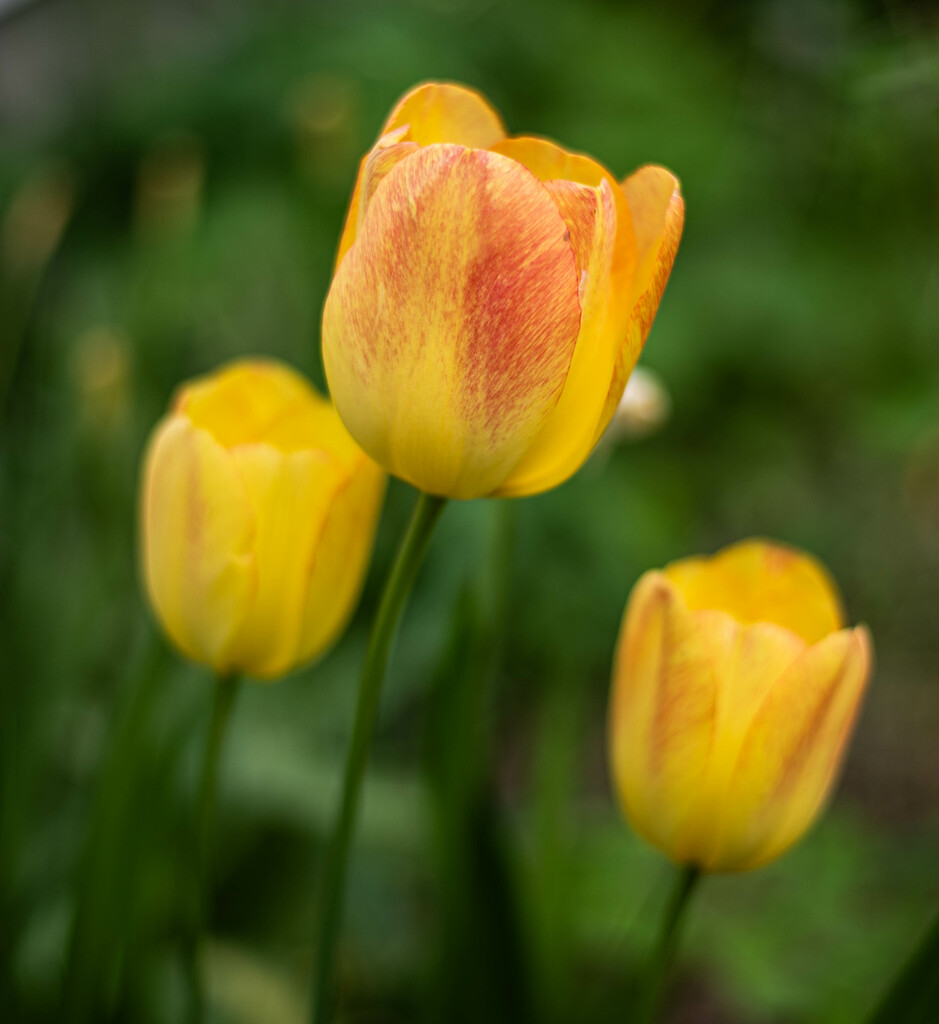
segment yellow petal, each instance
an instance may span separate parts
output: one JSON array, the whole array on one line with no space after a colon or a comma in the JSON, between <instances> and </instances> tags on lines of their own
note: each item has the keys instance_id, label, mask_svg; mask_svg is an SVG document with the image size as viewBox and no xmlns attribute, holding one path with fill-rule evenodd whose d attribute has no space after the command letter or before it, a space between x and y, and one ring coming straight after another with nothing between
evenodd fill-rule
<instances>
[{"instance_id":1,"label":"yellow petal","mask_svg":"<svg viewBox=\"0 0 939 1024\"><path fill-rule=\"evenodd\" d=\"M407 135L408 127L404 126L381 136L371 151L362 159L334 264L334 272L357 236L369 202L378 184L396 163L419 148L415 142L403 141Z\"/></svg>"},{"instance_id":2,"label":"yellow petal","mask_svg":"<svg viewBox=\"0 0 939 1024\"><path fill-rule=\"evenodd\" d=\"M362 455L357 466L334 497L318 540L309 574L302 623L298 661L306 661L328 648L344 628L353 611L363 583L370 558L386 482L385 476L371 460Z\"/></svg>"},{"instance_id":3,"label":"yellow petal","mask_svg":"<svg viewBox=\"0 0 939 1024\"><path fill-rule=\"evenodd\" d=\"M206 430L195 427L185 416L171 414L155 432L146 455L142 480L141 511L144 572L149 598L167 634L186 655L219 671L229 668L228 647L250 608L258 584L253 550L256 522L243 485L227 452Z\"/></svg>"},{"instance_id":4,"label":"yellow petal","mask_svg":"<svg viewBox=\"0 0 939 1024\"><path fill-rule=\"evenodd\" d=\"M622 188L630 207L638 251L638 262L629 293L630 314L620 347L605 404L596 435L597 441L612 417L621 398L628 378L638 359L649 333L675 259L684 223L684 203L677 178L664 168L650 165L642 168L623 181Z\"/></svg>"},{"instance_id":5,"label":"yellow petal","mask_svg":"<svg viewBox=\"0 0 939 1024\"><path fill-rule=\"evenodd\" d=\"M408 140L423 146L439 143L451 143L471 148L489 149L505 136L505 129L499 116L480 93L467 87L451 83L426 83L412 89L396 105L385 124L382 135L404 126L408 126Z\"/></svg>"},{"instance_id":6,"label":"yellow petal","mask_svg":"<svg viewBox=\"0 0 939 1024\"><path fill-rule=\"evenodd\" d=\"M498 493L512 497L536 493L560 484L581 466L593 447L629 311L629 291L636 264L636 248L628 204L620 187L601 165L585 156L568 152L545 140L526 137L502 140L494 149L521 162L547 184L572 232L572 238L581 271L583 317L571 369L558 405L528 452ZM596 212L589 218L588 198Z\"/></svg>"},{"instance_id":7,"label":"yellow petal","mask_svg":"<svg viewBox=\"0 0 939 1024\"><path fill-rule=\"evenodd\" d=\"M736 639L736 624L727 616L695 617L688 613L674 589L660 572L646 573L634 589L626 611L616 658L611 711L611 756L617 789L627 815L639 834L680 861L688 852L684 847L685 834L701 798L700 781L707 770L710 757L721 670Z\"/></svg>"},{"instance_id":8,"label":"yellow petal","mask_svg":"<svg viewBox=\"0 0 939 1024\"><path fill-rule=\"evenodd\" d=\"M488 149L504 136L505 132L500 118L479 93L465 87L449 83L426 83L411 90L396 105L380 133L379 146L383 138L394 134L394 142L424 146L436 143L451 143L471 148ZM336 258L337 267L355 240L361 219L359 210L361 190L370 154L362 160ZM399 149L391 158L403 156Z\"/></svg>"},{"instance_id":9,"label":"yellow petal","mask_svg":"<svg viewBox=\"0 0 939 1024\"><path fill-rule=\"evenodd\" d=\"M726 548L713 557L689 558L671 564L663 571L680 591L689 609L720 609L744 623L762 621L774 623L794 632L807 643L813 643L841 627L843 623L841 604L834 582L818 561L806 554L779 544L750 540Z\"/></svg>"},{"instance_id":10,"label":"yellow petal","mask_svg":"<svg viewBox=\"0 0 939 1024\"><path fill-rule=\"evenodd\" d=\"M865 628L835 632L808 649L771 688L756 713L741 750L726 800L729 815L723 846L715 853L711 867L723 870L748 870L775 858L797 841L817 816L830 791L855 720L870 671L870 639Z\"/></svg>"},{"instance_id":11,"label":"yellow petal","mask_svg":"<svg viewBox=\"0 0 939 1024\"><path fill-rule=\"evenodd\" d=\"M717 690L711 743L707 765L696 780L690 783L695 792L693 803L680 834L676 838L674 856L679 860L712 868L727 843L728 818L734 813L733 801L729 797L741 749L755 714L770 690L806 649L806 643L791 631L769 623L741 624L720 610L691 612L692 619L704 630L715 628L728 640L715 663Z\"/></svg>"},{"instance_id":12,"label":"yellow petal","mask_svg":"<svg viewBox=\"0 0 939 1024\"><path fill-rule=\"evenodd\" d=\"M689 559L661 572L647 573L636 586L626 611L615 664L610 724L613 773L626 814L640 833L679 863L694 863L710 871L746 871L779 855L801 836L817 814L829 791L854 721L870 667L869 639L865 629L830 631L813 644L797 632L792 616L799 592L811 610L809 636L818 631L820 608L829 624L838 612L830 582L822 569L809 557L761 542L747 542L710 559ZM736 599L749 611L732 606Z\"/></svg>"},{"instance_id":13,"label":"yellow petal","mask_svg":"<svg viewBox=\"0 0 939 1024\"><path fill-rule=\"evenodd\" d=\"M806 644L789 631L770 624L744 626L723 611L689 611L678 591L663 573L651 572L642 577L629 601L617 654L611 715L611 747L615 778L625 811L637 831L679 863L695 863L712 869L727 844L727 817L733 810L728 795L749 729L767 694L804 652Z\"/></svg>"},{"instance_id":14,"label":"yellow petal","mask_svg":"<svg viewBox=\"0 0 939 1024\"><path fill-rule=\"evenodd\" d=\"M371 547L384 478L347 433L334 407L288 366L265 360L238 361L180 389L172 415L156 430L145 465L142 507L144 564L150 598L168 632L184 652L220 671L237 670L258 677L275 677L323 651L349 615ZM313 590L319 594L317 609L310 606ZM325 551L322 545L335 543L341 549Z\"/></svg>"},{"instance_id":15,"label":"yellow petal","mask_svg":"<svg viewBox=\"0 0 939 1024\"><path fill-rule=\"evenodd\" d=\"M334 273L355 241L359 229L362 183L370 153L360 160L359 168L349 205L334 263Z\"/></svg>"},{"instance_id":16,"label":"yellow petal","mask_svg":"<svg viewBox=\"0 0 939 1024\"><path fill-rule=\"evenodd\" d=\"M350 464L360 456L359 450L343 427L330 402L315 391L305 379L285 365L272 360L253 359L236 361L205 377L189 383L178 394L174 406L175 410L191 419L193 424L208 431L220 445L228 448L243 444L266 443L285 453L313 448L329 450Z\"/></svg>"},{"instance_id":17,"label":"yellow petal","mask_svg":"<svg viewBox=\"0 0 939 1024\"><path fill-rule=\"evenodd\" d=\"M343 420L357 442L383 467L429 493L468 499L493 492L523 455L555 405L567 375L580 324L577 275L567 227L546 189L517 163L496 154L449 145L433 145L395 165L373 197L361 236L338 268L323 313L323 355L329 386Z\"/></svg>"},{"instance_id":18,"label":"yellow petal","mask_svg":"<svg viewBox=\"0 0 939 1024\"><path fill-rule=\"evenodd\" d=\"M317 544L333 500L349 477L340 463L321 451L296 451L286 454L267 444L252 444L235 447L230 453L254 509L257 526L254 548L257 571L257 593L228 654L230 660L252 676L278 677L299 661L306 593Z\"/></svg>"},{"instance_id":19,"label":"yellow petal","mask_svg":"<svg viewBox=\"0 0 939 1024\"><path fill-rule=\"evenodd\" d=\"M381 138L366 159L362 179L360 196L358 202L358 231L361 231L361 224L374 193L380 183L393 167L403 159L420 149L414 142L401 141L408 129L403 127Z\"/></svg>"}]
</instances>

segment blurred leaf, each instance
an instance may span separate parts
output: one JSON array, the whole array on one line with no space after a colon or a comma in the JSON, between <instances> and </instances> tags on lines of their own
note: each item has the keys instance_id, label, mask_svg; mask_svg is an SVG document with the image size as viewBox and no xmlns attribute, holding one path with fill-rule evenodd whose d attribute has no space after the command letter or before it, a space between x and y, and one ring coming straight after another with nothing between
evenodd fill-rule
<instances>
[{"instance_id":1,"label":"blurred leaf","mask_svg":"<svg viewBox=\"0 0 939 1024\"><path fill-rule=\"evenodd\" d=\"M919 947L904 966L877 1009L869 1019L869 1024L928 1024L939 1018L939 918L928 931Z\"/></svg>"}]
</instances>

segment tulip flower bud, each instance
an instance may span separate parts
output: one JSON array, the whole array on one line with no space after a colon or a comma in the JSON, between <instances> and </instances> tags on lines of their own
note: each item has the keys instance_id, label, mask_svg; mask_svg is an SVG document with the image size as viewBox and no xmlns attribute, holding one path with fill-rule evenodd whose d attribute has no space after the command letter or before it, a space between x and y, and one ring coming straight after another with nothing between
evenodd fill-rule
<instances>
[{"instance_id":1,"label":"tulip flower bud","mask_svg":"<svg viewBox=\"0 0 939 1024\"><path fill-rule=\"evenodd\" d=\"M843 628L840 602L826 571L808 555L764 541L748 541L729 547L712 558L690 558L644 575L634 587L623 621L614 668L610 718L611 763L615 784L625 814L641 835L676 861L710 871L741 871L755 868L779 856L800 838L818 814L831 789L856 717L871 667L870 639L865 627Z\"/></svg>"},{"instance_id":2,"label":"tulip flower bud","mask_svg":"<svg viewBox=\"0 0 939 1024\"><path fill-rule=\"evenodd\" d=\"M182 386L168 415L157 425L149 444L142 475L141 510L143 568L148 596L164 629L182 652L220 672L241 671L257 677L274 678L323 652L341 632L353 609L369 560L385 482L384 474L351 440L332 405L289 368L268 361L241 361Z\"/></svg>"},{"instance_id":3,"label":"tulip flower bud","mask_svg":"<svg viewBox=\"0 0 939 1024\"><path fill-rule=\"evenodd\" d=\"M506 137L501 121L478 94L456 85L428 84L409 92L392 112L377 143L362 162L323 316L323 355L331 393L350 433L383 468L432 494L458 498L536 494L562 483L580 467L609 423L648 334L677 250L685 210L676 177L661 167L645 166L620 184L597 162L535 137Z\"/></svg>"}]
</instances>

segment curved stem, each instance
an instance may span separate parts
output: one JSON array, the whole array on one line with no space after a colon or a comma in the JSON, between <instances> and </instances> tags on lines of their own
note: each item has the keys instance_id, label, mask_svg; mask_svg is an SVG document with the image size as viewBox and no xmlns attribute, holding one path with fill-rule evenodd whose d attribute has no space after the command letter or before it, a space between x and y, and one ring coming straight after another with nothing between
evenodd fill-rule
<instances>
[{"instance_id":1,"label":"curved stem","mask_svg":"<svg viewBox=\"0 0 939 1024\"><path fill-rule=\"evenodd\" d=\"M363 780L390 649L399 620L434 527L445 504L445 499L421 493L387 580L373 624L362 668L353 732L347 756L341 805L324 863L315 933L313 986L311 1020L316 1024L326 1024L332 1013L336 943L342 918L346 872Z\"/></svg>"},{"instance_id":2,"label":"curved stem","mask_svg":"<svg viewBox=\"0 0 939 1024\"><path fill-rule=\"evenodd\" d=\"M689 865L681 869L668 902L656 945L640 990L640 995L636 1020L640 1024L650 1024L655 1019L663 988L678 942L685 912L701 875L699 867Z\"/></svg>"}]
</instances>

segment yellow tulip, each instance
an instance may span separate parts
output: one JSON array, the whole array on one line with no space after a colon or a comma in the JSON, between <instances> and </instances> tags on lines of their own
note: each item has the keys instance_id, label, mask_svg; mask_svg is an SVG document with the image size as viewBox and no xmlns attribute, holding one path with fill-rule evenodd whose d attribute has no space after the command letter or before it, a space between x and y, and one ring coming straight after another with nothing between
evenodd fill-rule
<instances>
[{"instance_id":1,"label":"yellow tulip","mask_svg":"<svg viewBox=\"0 0 939 1024\"><path fill-rule=\"evenodd\" d=\"M480 95L457 85L427 83L401 99L360 168L323 317L323 353L330 390L345 424L361 446L385 469L433 495L459 498L530 495L557 486L580 468L611 419L649 331L674 260L685 211L677 179L663 167L645 166L619 184L599 163L537 137L507 137L501 121Z\"/></svg>"},{"instance_id":2,"label":"yellow tulip","mask_svg":"<svg viewBox=\"0 0 939 1024\"><path fill-rule=\"evenodd\" d=\"M755 868L779 856L801 837L819 813L832 787L857 714L870 670L870 640L866 628L844 628L839 597L825 570L807 554L754 539L730 547L711 558L690 558L644 575L635 586L623 619L614 669L610 717L611 768L622 807L637 832L676 861L710 871L741 871Z\"/></svg>"},{"instance_id":3,"label":"yellow tulip","mask_svg":"<svg viewBox=\"0 0 939 1024\"><path fill-rule=\"evenodd\" d=\"M340 633L355 604L368 563L385 483L384 473L352 442L333 406L291 369L269 361L239 361L181 387L169 414L155 427L144 462L141 497L143 569L148 596L164 629L181 652L221 673L241 671L260 678L274 678L323 652Z\"/></svg>"}]
</instances>

